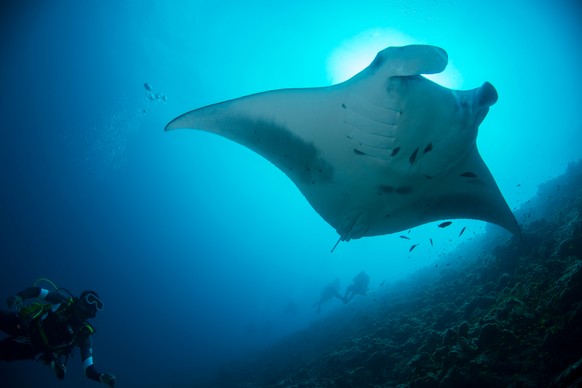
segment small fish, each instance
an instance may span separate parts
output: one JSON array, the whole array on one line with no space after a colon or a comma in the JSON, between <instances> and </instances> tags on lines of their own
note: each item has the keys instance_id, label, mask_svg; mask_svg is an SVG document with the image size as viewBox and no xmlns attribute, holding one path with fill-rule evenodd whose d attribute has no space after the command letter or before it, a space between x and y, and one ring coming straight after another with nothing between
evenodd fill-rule
<instances>
[{"instance_id":1,"label":"small fish","mask_svg":"<svg viewBox=\"0 0 582 388\"><path fill-rule=\"evenodd\" d=\"M152 91L152 86L148 83L144 83L144 88L148 91Z\"/></svg>"},{"instance_id":2,"label":"small fish","mask_svg":"<svg viewBox=\"0 0 582 388\"><path fill-rule=\"evenodd\" d=\"M459 237L463 234L466 228L467 227L463 227L459 234Z\"/></svg>"},{"instance_id":3,"label":"small fish","mask_svg":"<svg viewBox=\"0 0 582 388\"><path fill-rule=\"evenodd\" d=\"M429 143L425 148L423 151L423 154L425 154L429 152L433 149L432 143Z\"/></svg>"},{"instance_id":4,"label":"small fish","mask_svg":"<svg viewBox=\"0 0 582 388\"><path fill-rule=\"evenodd\" d=\"M438 225L439 228L444 228L449 226L453 223L451 221L448 221L444 222Z\"/></svg>"},{"instance_id":5,"label":"small fish","mask_svg":"<svg viewBox=\"0 0 582 388\"><path fill-rule=\"evenodd\" d=\"M460 176L468 178L475 178L478 176L475 173L471 172L465 172L460 175Z\"/></svg>"},{"instance_id":6,"label":"small fish","mask_svg":"<svg viewBox=\"0 0 582 388\"><path fill-rule=\"evenodd\" d=\"M411 240L410 239L410 238L406 236L402 235L398 236L403 239Z\"/></svg>"},{"instance_id":7,"label":"small fish","mask_svg":"<svg viewBox=\"0 0 582 388\"><path fill-rule=\"evenodd\" d=\"M413 251L419 244L415 244L411 246L409 250L409 252Z\"/></svg>"},{"instance_id":8,"label":"small fish","mask_svg":"<svg viewBox=\"0 0 582 388\"><path fill-rule=\"evenodd\" d=\"M430 240L431 247L434 247L432 238L428 239Z\"/></svg>"},{"instance_id":9,"label":"small fish","mask_svg":"<svg viewBox=\"0 0 582 388\"><path fill-rule=\"evenodd\" d=\"M397 146L399 147L395 147L392 151L391 155L392 157L397 155L401 148L402 147Z\"/></svg>"},{"instance_id":10,"label":"small fish","mask_svg":"<svg viewBox=\"0 0 582 388\"><path fill-rule=\"evenodd\" d=\"M415 160L416 160L419 149L418 146L409 157L409 162L411 165L414 164Z\"/></svg>"}]
</instances>

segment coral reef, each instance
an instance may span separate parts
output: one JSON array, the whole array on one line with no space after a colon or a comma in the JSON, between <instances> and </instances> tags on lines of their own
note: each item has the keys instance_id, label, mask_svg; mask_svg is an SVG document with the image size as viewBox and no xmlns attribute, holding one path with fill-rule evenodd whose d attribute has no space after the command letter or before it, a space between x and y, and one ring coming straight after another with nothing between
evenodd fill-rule
<instances>
[{"instance_id":1,"label":"coral reef","mask_svg":"<svg viewBox=\"0 0 582 388\"><path fill-rule=\"evenodd\" d=\"M464 256L463 260L444 259L437 268L427 268L400 282L387 287L348 311L338 311L280 342L276 346L246 359L224 365L212 383L216 387L461 387L469 386L544 387L582 386L582 246L582 162L569 165L565 174L540 186L538 195L516 212L523 229L522 236L510 238L491 229L479 242L474 240L458 248Z\"/></svg>"}]
</instances>

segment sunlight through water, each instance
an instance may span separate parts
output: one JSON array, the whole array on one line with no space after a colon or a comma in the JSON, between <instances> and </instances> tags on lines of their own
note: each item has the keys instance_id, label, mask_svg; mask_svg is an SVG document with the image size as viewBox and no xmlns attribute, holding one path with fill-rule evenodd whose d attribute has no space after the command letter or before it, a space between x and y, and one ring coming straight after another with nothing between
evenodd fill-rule
<instances>
[{"instance_id":1,"label":"sunlight through water","mask_svg":"<svg viewBox=\"0 0 582 388\"><path fill-rule=\"evenodd\" d=\"M331 83L336 84L347 80L362 70L370 64L378 52L390 46L401 46L413 44L425 44L425 42L418 41L411 37L393 29L375 28L363 32L341 43L330 55L328 59L327 68L328 77ZM450 88L459 88L462 80L460 74L451 62L450 58L446 70L439 74L423 75L427 78L443 86Z\"/></svg>"}]
</instances>

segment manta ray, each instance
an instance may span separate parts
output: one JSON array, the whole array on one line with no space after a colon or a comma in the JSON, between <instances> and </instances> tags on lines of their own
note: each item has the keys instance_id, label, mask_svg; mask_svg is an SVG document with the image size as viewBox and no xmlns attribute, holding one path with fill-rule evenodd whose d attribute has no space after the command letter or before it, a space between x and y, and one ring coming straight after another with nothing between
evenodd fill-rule
<instances>
[{"instance_id":1,"label":"manta ray","mask_svg":"<svg viewBox=\"0 0 582 388\"><path fill-rule=\"evenodd\" d=\"M327 87L285 89L263 92L199 108L177 117L166 126L166 130L185 128L203 130L220 135L251 149L271 162L290 178L321 217L338 232L340 241L394 233L433 221L460 218L481 220L496 224L515 234L521 233L518 224L478 151L476 141L479 126L498 97L495 88L487 81L479 88L463 91L449 89L429 80L421 75L443 72L449 57L444 49L427 45L411 45L402 47L389 47L379 52L370 65L347 81Z\"/></svg>"}]
</instances>

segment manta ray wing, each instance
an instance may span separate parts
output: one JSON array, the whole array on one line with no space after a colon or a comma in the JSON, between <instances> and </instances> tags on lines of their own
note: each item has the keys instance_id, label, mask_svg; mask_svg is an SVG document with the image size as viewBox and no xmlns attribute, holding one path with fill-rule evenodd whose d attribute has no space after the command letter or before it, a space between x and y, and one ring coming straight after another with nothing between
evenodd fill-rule
<instances>
[{"instance_id":1,"label":"manta ray wing","mask_svg":"<svg viewBox=\"0 0 582 388\"><path fill-rule=\"evenodd\" d=\"M371 65L346 82L325 88L285 89L251 95L197 109L176 118L167 125L166 130L181 128L201 129L226 137L253 150L270 161L290 177L314 208L340 235L341 240L391 233L440 218L473 218L494 222L515 233L519 229L497 186L476 150L475 142L478 126L498 96L490 83L471 91L454 91L440 86L418 75L443 71L447 62L446 51L433 46L407 46L382 50ZM478 185L488 188L479 194ZM482 211L492 206L494 211Z\"/></svg>"},{"instance_id":2,"label":"manta ray wing","mask_svg":"<svg viewBox=\"0 0 582 388\"><path fill-rule=\"evenodd\" d=\"M418 205L419 209L424 209L418 214L422 214L419 222L427 222L450 218L476 219L490 222L501 226L516 234L520 234L520 228L505 201L491 174L479 154L477 148L473 147L463 160L450 170L444 178L435 180L429 192ZM453 208L450 203L456 204Z\"/></svg>"}]
</instances>

